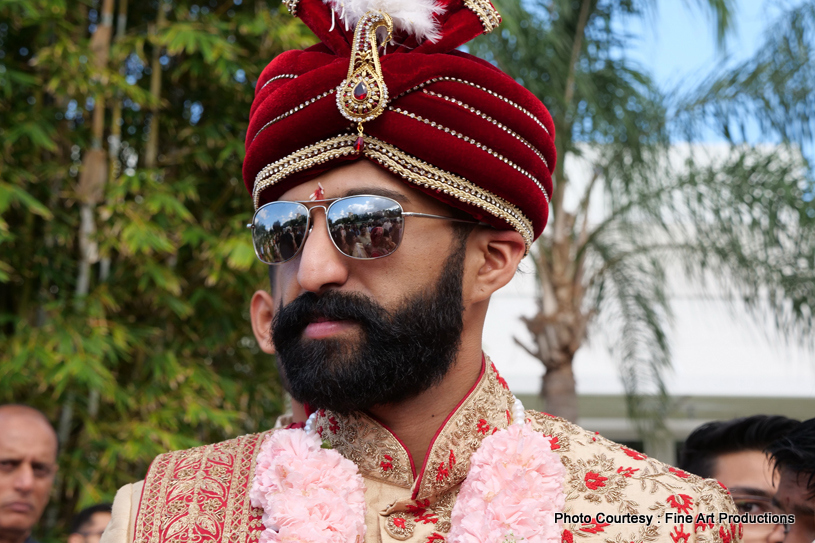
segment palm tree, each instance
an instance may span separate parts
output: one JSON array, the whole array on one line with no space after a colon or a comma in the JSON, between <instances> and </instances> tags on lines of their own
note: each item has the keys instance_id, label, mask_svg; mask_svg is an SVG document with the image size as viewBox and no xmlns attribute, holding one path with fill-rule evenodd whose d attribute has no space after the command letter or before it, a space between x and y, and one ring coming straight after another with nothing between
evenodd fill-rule
<instances>
[{"instance_id":1,"label":"palm tree","mask_svg":"<svg viewBox=\"0 0 815 543\"><path fill-rule=\"evenodd\" d=\"M596 0L503 0L498 7L504 16L503 31L476 40L473 51L498 65L543 100L554 117L558 155L549 225L533 251L539 293L537 315L523 319L532 341L514 340L546 367L541 390L548 412L573 420L578 416L572 360L600 315L614 328L609 336L620 338L611 347L619 363L630 415L644 431L658 431L668 405L663 373L671 365L667 330L671 319L667 275L678 266L696 281L720 277L716 288L732 294L750 309L771 308L782 331L804 337L812 330L815 301L815 206L812 201L813 176L801 151L812 136L815 88L815 2L803 3L784 14L755 58L726 70L719 69L696 88L662 95L647 75L621 53L628 38L621 20L647 16L648 3ZM681 157L672 144L681 139L692 142L703 130L715 129L729 141L726 151L711 160L691 144ZM746 147L740 126L747 115L756 118L772 148ZM721 43L730 27L731 1L709 0ZM568 159L581 161L587 178L570 180L564 167ZM604 216L589 220L589 208L602 197Z\"/></svg>"}]
</instances>

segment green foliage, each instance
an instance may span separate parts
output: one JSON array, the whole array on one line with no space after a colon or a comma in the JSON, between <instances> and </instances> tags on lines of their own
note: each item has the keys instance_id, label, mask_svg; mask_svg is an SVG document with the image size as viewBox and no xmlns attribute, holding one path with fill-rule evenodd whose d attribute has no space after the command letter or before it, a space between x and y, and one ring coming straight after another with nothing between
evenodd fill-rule
<instances>
[{"instance_id":1,"label":"green foliage","mask_svg":"<svg viewBox=\"0 0 815 543\"><path fill-rule=\"evenodd\" d=\"M83 506L112 499L118 486L142 478L152 457L167 450L190 447L268 428L282 409L282 395L273 358L260 352L248 322L248 302L254 290L268 287L266 269L255 260L245 225L251 217L251 201L241 181L243 143L255 82L268 61L284 49L308 46L314 37L275 3L258 1L129 1L127 13L119 13L122 2L117 0L114 21L126 14L125 33L114 36L107 65L96 65L90 38L101 20L99 0L1 0L0 7L0 401L36 405L51 418L63 439L58 480L40 536L52 541L64 534L72 515ZM85 157L94 144L92 116L102 100L106 107L103 141L109 173L102 198L86 207L78 189ZM83 253L80 243L83 206L93 213L90 256L91 278L87 295L77 291ZM149 135L158 125L158 152L155 168L144 167ZM161 95L153 96L149 87L155 51L161 73ZM156 28L158 9L166 8L166 23ZM119 124L120 141L112 129Z\"/></svg>"}]
</instances>

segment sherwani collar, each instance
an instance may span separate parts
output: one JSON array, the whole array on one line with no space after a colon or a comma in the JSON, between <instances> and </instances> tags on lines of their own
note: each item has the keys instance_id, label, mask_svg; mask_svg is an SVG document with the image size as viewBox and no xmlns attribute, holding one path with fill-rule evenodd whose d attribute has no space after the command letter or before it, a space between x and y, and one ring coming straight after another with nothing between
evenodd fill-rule
<instances>
[{"instance_id":1,"label":"sherwani collar","mask_svg":"<svg viewBox=\"0 0 815 543\"><path fill-rule=\"evenodd\" d=\"M327 439L333 448L355 463L364 477L381 481L411 490L411 501L434 503L437 498L458 486L467 477L471 458L485 437L509 425L514 397L490 360L483 356L481 374L471 389L447 417L432 440L423 464L418 470L405 446L391 430L369 415L361 412L343 415L327 410L319 410L314 426L323 439Z\"/></svg>"}]
</instances>

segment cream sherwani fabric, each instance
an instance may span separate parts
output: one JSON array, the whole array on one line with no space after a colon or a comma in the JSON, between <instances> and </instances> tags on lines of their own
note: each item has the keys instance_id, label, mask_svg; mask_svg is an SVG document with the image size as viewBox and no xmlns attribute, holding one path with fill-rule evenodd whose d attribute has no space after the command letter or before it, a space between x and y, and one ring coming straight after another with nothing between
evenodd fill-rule
<instances>
[{"instance_id":1,"label":"cream sherwani fabric","mask_svg":"<svg viewBox=\"0 0 815 543\"><path fill-rule=\"evenodd\" d=\"M563 523L562 542L627 542L660 541L675 543L706 542L733 543L739 540L741 526L720 520L719 513L737 514L727 491L714 480L705 480L663 464L554 416L527 410L527 421L549 438L551 449L560 454L567 471L564 487L566 502L564 514L575 515ZM416 466L395 434L364 413L344 416L320 410L314 427L337 451L357 464L366 484L366 543L405 541L420 543L443 542L450 527L450 516L459 488L469 469L470 458L485 437L508 426L514 398L488 359L478 382L447 419L431 445L423 466ZM256 543L263 527L260 518L262 511L252 508L248 498L258 449L267 432L185 451L164 454L154 461L145 481L123 487L115 497L112 521L101 543L203 543L207 542Z\"/></svg>"}]
</instances>

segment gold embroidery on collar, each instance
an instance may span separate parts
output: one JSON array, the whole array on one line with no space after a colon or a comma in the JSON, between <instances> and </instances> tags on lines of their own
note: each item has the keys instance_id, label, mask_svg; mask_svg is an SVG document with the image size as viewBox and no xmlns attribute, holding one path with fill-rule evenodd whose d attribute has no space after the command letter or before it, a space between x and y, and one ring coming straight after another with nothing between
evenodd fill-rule
<instances>
[{"instance_id":1,"label":"gold embroidery on collar","mask_svg":"<svg viewBox=\"0 0 815 543\"><path fill-rule=\"evenodd\" d=\"M421 481L414 481L407 452L395 436L372 418L362 413L339 415L326 410L319 411L314 426L323 439L328 439L336 450L359 466L360 472L364 477L381 480L405 488L413 487L413 499L395 504L387 513L408 510L420 503L422 507L434 506L446 493L457 489L468 473L472 454L476 451L485 437L508 426L513 396L497 373L488 357L485 372L473 390L449 418L434 441L425 460Z\"/></svg>"},{"instance_id":2,"label":"gold embroidery on collar","mask_svg":"<svg viewBox=\"0 0 815 543\"><path fill-rule=\"evenodd\" d=\"M408 454L393 434L365 413L353 413L344 417L327 410L320 410L313 426L323 439L328 439L335 450L356 464L364 477L383 481L404 488L410 488L413 482L413 475Z\"/></svg>"},{"instance_id":3,"label":"gold embroidery on collar","mask_svg":"<svg viewBox=\"0 0 815 543\"><path fill-rule=\"evenodd\" d=\"M513 395L502 383L491 361L487 357L485 373L476 387L449 419L433 443L425 462L422 478L415 490L416 499L420 500L441 494L447 490L460 484L466 477L469 471L471 458L485 437L501 429L508 427Z\"/></svg>"}]
</instances>

